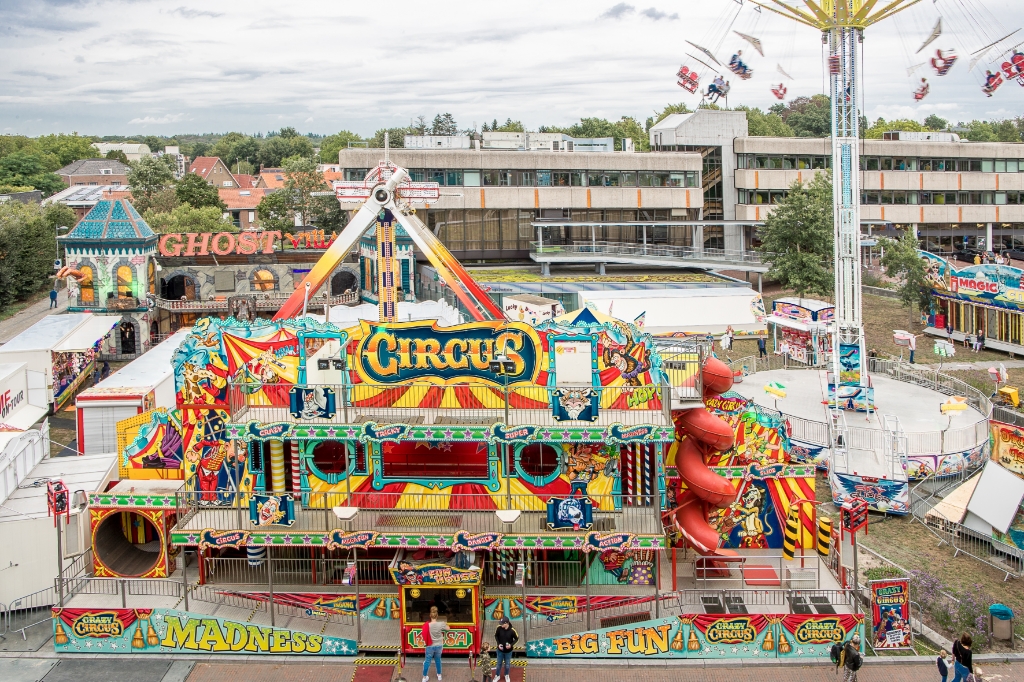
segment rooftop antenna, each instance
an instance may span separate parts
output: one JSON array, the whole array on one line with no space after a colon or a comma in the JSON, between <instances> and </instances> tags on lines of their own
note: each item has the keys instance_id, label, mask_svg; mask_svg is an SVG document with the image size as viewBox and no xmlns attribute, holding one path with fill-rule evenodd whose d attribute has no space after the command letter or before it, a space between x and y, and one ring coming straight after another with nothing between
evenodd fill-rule
<instances>
[{"instance_id":1,"label":"rooftop antenna","mask_svg":"<svg viewBox=\"0 0 1024 682\"><path fill-rule=\"evenodd\" d=\"M385 130L384 137L384 159L386 165L389 161L389 133Z\"/></svg>"}]
</instances>

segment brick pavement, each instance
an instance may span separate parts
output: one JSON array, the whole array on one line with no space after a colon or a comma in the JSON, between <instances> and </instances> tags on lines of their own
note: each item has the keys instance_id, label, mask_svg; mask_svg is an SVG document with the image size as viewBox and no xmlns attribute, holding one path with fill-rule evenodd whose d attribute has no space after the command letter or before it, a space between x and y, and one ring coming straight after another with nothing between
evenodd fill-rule
<instances>
[{"instance_id":1,"label":"brick pavement","mask_svg":"<svg viewBox=\"0 0 1024 682\"><path fill-rule=\"evenodd\" d=\"M837 682L843 678L836 675L833 667L825 665L803 667L756 665L731 667L717 666L707 668L687 665L611 666L551 664L535 663L526 666L524 682L564 682L568 679L581 679L588 682L738 682ZM291 682L351 682L354 669L351 664L270 664L252 660L241 664L198 663L186 682L224 682L232 679L247 682L280 682L283 678ZM859 673L859 682L937 682L939 677L933 664L874 663L869 661ZM1024 679L1024 662L1008 664L983 663L984 682L1018 682ZM470 682L469 670L464 660L453 659L444 663L444 682ZM420 678L420 661L409 660L403 677L410 682L417 682Z\"/></svg>"}]
</instances>

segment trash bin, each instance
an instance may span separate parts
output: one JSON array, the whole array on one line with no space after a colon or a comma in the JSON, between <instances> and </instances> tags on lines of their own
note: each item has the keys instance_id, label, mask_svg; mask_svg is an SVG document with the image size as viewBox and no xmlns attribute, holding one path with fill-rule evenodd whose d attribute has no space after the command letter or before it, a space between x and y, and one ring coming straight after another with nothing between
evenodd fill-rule
<instances>
[{"instance_id":1,"label":"trash bin","mask_svg":"<svg viewBox=\"0 0 1024 682\"><path fill-rule=\"evenodd\" d=\"M1014 647L1014 615L1012 609L1002 604L994 604L989 607L989 635L994 640L998 640L1009 641L1012 650Z\"/></svg>"}]
</instances>

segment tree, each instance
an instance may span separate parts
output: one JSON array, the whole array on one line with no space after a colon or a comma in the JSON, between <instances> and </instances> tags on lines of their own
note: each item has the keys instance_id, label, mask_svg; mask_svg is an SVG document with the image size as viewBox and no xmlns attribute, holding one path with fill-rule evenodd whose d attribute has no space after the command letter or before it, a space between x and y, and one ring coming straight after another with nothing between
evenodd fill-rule
<instances>
[{"instance_id":1,"label":"tree","mask_svg":"<svg viewBox=\"0 0 1024 682\"><path fill-rule=\"evenodd\" d=\"M339 159L339 154L341 150L347 148L350 142L359 142L362 138L356 134L346 130L342 130L335 134L327 137L322 140L320 147L320 158L322 163L337 163Z\"/></svg>"},{"instance_id":2,"label":"tree","mask_svg":"<svg viewBox=\"0 0 1024 682\"><path fill-rule=\"evenodd\" d=\"M223 136L215 143L210 151L211 155L221 158L224 163L230 167L237 158L233 152L236 145L246 139L246 136L237 132L229 132Z\"/></svg>"},{"instance_id":3,"label":"tree","mask_svg":"<svg viewBox=\"0 0 1024 682\"><path fill-rule=\"evenodd\" d=\"M118 149L112 149L106 153L105 158L107 159L116 160L128 166L129 161L127 157L123 151Z\"/></svg>"},{"instance_id":4,"label":"tree","mask_svg":"<svg viewBox=\"0 0 1024 682\"><path fill-rule=\"evenodd\" d=\"M404 136L407 134L416 134L412 128L397 127L397 128L378 129L375 133L373 137L368 140L368 146L372 148L384 148L384 133L387 132L389 137L389 148L404 148Z\"/></svg>"},{"instance_id":5,"label":"tree","mask_svg":"<svg viewBox=\"0 0 1024 682\"><path fill-rule=\"evenodd\" d=\"M552 126L545 126L539 129L543 132L560 132L578 138L591 138L610 137L614 138L614 150L621 150L621 140L626 137L633 139L635 150L640 151L647 151L649 147L649 138L647 133L639 123L631 117L624 116L618 121L613 122L599 118L584 118L578 123L568 127Z\"/></svg>"},{"instance_id":6,"label":"tree","mask_svg":"<svg viewBox=\"0 0 1024 682\"><path fill-rule=\"evenodd\" d=\"M80 136L76 133L69 134L55 134L40 136L36 141L39 148L44 152L56 156L61 167L80 159L100 157L100 152L93 146L93 138Z\"/></svg>"},{"instance_id":7,"label":"tree","mask_svg":"<svg viewBox=\"0 0 1024 682\"><path fill-rule=\"evenodd\" d=\"M12 201L0 204L0 311L12 303L51 285L53 272L52 262L57 252L55 229L58 225L74 225L75 219L73 211L64 205L51 205L44 208L37 204L26 204Z\"/></svg>"},{"instance_id":8,"label":"tree","mask_svg":"<svg viewBox=\"0 0 1024 682\"><path fill-rule=\"evenodd\" d=\"M219 197L218 188L208 183L201 177L195 173L188 173L178 182L175 188L176 197L179 203L190 205L195 208L201 208L210 206L216 207L222 211L227 208Z\"/></svg>"},{"instance_id":9,"label":"tree","mask_svg":"<svg viewBox=\"0 0 1024 682\"><path fill-rule=\"evenodd\" d=\"M0 159L0 185L25 186L41 190L45 196L49 196L65 188L63 181L55 173L49 172L45 164L46 154L26 150L14 151Z\"/></svg>"},{"instance_id":10,"label":"tree","mask_svg":"<svg viewBox=\"0 0 1024 682\"><path fill-rule=\"evenodd\" d=\"M287 139L298 137L300 136L296 129L293 127L282 127L277 134L281 137Z\"/></svg>"},{"instance_id":11,"label":"tree","mask_svg":"<svg viewBox=\"0 0 1024 682\"><path fill-rule=\"evenodd\" d=\"M264 196L257 207L257 213L260 225L264 230L275 230L283 232L294 229L294 221L291 211L289 196L286 191L278 190Z\"/></svg>"},{"instance_id":12,"label":"tree","mask_svg":"<svg viewBox=\"0 0 1024 682\"><path fill-rule=\"evenodd\" d=\"M445 136L453 136L458 134L458 126L453 116L449 113L435 115L430 130L430 135Z\"/></svg>"},{"instance_id":13,"label":"tree","mask_svg":"<svg viewBox=\"0 0 1024 682\"><path fill-rule=\"evenodd\" d=\"M899 239L881 238L879 243L883 251L881 262L888 277L896 279L899 283L898 291L901 301L910 314L915 307L918 311L927 311L930 305L930 294L931 288L926 275L926 267L918 252L918 242L911 230L907 229Z\"/></svg>"},{"instance_id":14,"label":"tree","mask_svg":"<svg viewBox=\"0 0 1024 682\"><path fill-rule=\"evenodd\" d=\"M751 108L740 106L736 109L746 111L748 127L748 135L753 136L792 137L796 136L794 130L786 124L780 115L774 112L764 112L758 108Z\"/></svg>"},{"instance_id":15,"label":"tree","mask_svg":"<svg viewBox=\"0 0 1024 682\"><path fill-rule=\"evenodd\" d=\"M236 230L230 220L225 218L223 211L219 208L211 206L196 208L184 202L170 212L157 212L150 210L144 214L144 219L155 232L162 233L199 233L232 232Z\"/></svg>"},{"instance_id":16,"label":"tree","mask_svg":"<svg viewBox=\"0 0 1024 682\"><path fill-rule=\"evenodd\" d=\"M910 119L898 119L891 121L887 121L883 118L878 118L875 123L866 129L862 129L862 136L868 139L882 139L884 133L892 131L923 132L927 131L928 127Z\"/></svg>"},{"instance_id":17,"label":"tree","mask_svg":"<svg viewBox=\"0 0 1024 682\"><path fill-rule=\"evenodd\" d=\"M507 118L505 124L495 125L489 129L494 132L525 132L525 127L521 121L514 121L510 118ZM493 123L497 124L496 119Z\"/></svg>"},{"instance_id":18,"label":"tree","mask_svg":"<svg viewBox=\"0 0 1024 682\"><path fill-rule=\"evenodd\" d=\"M285 158L296 156L307 158L313 157L313 147L310 139L297 135L276 135L267 139L260 148L258 155L260 163L265 167L281 167L282 163Z\"/></svg>"},{"instance_id":19,"label":"tree","mask_svg":"<svg viewBox=\"0 0 1024 682\"><path fill-rule=\"evenodd\" d=\"M946 130L949 124L947 120L936 115L932 114L925 118L924 125L927 129L939 131Z\"/></svg>"},{"instance_id":20,"label":"tree","mask_svg":"<svg viewBox=\"0 0 1024 682\"><path fill-rule=\"evenodd\" d=\"M771 266L766 277L776 280L785 288L795 290L801 298L809 293L829 297L833 289L833 203L831 179L827 173L818 173L809 184L794 183L785 198L778 202L759 232L761 257Z\"/></svg>"},{"instance_id":21,"label":"tree","mask_svg":"<svg viewBox=\"0 0 1024 682\"><path fill-rule=\"evenodd\" d=\"M144 156L137 161L130 163L127 177L136 209L142 214L151 209L153 200L157 193L172 186L174 181L173 175L169 167L162 161L150 156Z\"/></svg>"},{"instance_id":22,"label":"tree","mask_svg":"<svg viewBox=\"0 0 1024 682\"><path fill-rule=\"evenodd\" d=\"M797 97L788 104L779 103L771 107L768 111L779 115L798 137L828 137L831 133L831 117L830 100L828 96L818 94L811 97Z\"/></svg>"}]
</instances>

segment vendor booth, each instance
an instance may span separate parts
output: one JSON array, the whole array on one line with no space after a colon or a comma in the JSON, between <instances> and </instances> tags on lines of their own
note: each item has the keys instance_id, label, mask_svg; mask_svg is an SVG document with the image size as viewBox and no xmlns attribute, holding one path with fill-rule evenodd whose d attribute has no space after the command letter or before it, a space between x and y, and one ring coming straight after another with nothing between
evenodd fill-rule
<instances>
[{"instance_id":1,"label":"vendor booth","mask_svg":"<svg viewBox=\"0 0 1024 682\"><path fill-rule=\"evenodd\" d=\"M775 352L784 355L799 363L815 367L825 366L829 361L831 350L831 338L828 332L828 325L834 318L834 304L813 299L801 298L782 298L774 301L772 305L772 313L766 320L773 325L773 340Z\"/></svg>"},{"instance_id":2,"label":"vendor booth","mask_svg":"<svg viewBox=\"0 0 1024 682\"><path fill-rule=\"evenodd\" d=\"M47 316L0 347L0 362L25 362L31 379L41 373L42 377L38 387L45 387L47 396L46 403L54 410L58 409L73 396L75 391L86 379L93 368L99 345L120 320L119 316L96 315L81 313L75 314ZM30 383L30 388L38 388L34 383Z\"/></svg>"}]
</instances>

